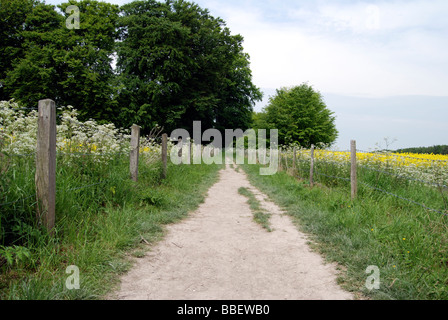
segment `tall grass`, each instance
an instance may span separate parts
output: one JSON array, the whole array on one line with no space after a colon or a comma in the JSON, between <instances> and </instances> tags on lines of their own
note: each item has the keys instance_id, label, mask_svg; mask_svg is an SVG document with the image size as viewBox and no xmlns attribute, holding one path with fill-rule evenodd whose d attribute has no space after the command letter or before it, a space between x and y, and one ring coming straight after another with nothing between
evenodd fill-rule
<instances>
[{"instance_id":1,"label":"tall grass","mask_svg":"<svg viewBox=\"0 0 448 320\"><path fill-rule=\"evenodd\" d=\"M2 176L2 196L0 203L13 202L1 207L0 286L0 299L102 299L117 282L117 276L129 269L130 264L126 256L131 252L144 252L146 244L156 241L163 233L163 225L172 223L184 217L202 201L206 190L217 178L217 173L221 165L169 165L167 179L161 180L161 162L147 162L142 159L139 168L139 183L134 183L129 176L129 156L116 154L110 161L97 162L94 156L71 157L64 155L58 156L57 163L56 223L54 234L50 235L36 224L34 196L15 202L25 196L34 194L34 157L15 159ZM80 290L68 290L64 284L68 276L65 272L69 265L76 265L80 271Z\"/></svg>"},{"instance_id":2,"label":"tall grass","mask_svg":"<svg viewBox=\"0 0 448 320\"><path fill-rule=\"evenodd\" d=\"M412 199L429 207L445 212L445 193L436 188L390 175L366 169L359 169L358 180L375 187L397 194L400 198L360 184L357 198L352 202L350 195L349 182L342 179L316 175L318 184L310 188L308 180L309 166L304 162L295 170L283 171L271 176L262 176L258 175L259 165L243 165L243 169L247 172L252 183L270 196L288 212L300 228L310 235L315 249L319 251L330 261L336 261L344 271L340 279L342 285L348 290L360 293L373 299L429 299L440 300L448 299L448 221L445 215L428 210L414 203L402 199ZM368 275L365 270L372 264L380 269L380 289L369 290L365 285ZM344 168L321 164L316 165L316 170L329 176L345 177Z\"/></svg>"}]
</instances>

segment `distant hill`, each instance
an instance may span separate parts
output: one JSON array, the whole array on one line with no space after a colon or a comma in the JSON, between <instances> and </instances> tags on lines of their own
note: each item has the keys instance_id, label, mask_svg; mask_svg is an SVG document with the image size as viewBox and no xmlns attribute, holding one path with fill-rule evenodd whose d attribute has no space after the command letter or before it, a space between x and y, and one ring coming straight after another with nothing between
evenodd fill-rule
<instances>
[{"instance_id":1,"label":"distant hill","mask_svg":"<svg viewBox=\"0 0 448 320\"><path fill-rule=\"evenodd\" d=\"M396 152L401 153L405 153L432 154L430 153L435 154L447 155L448 153L448 145L435 145L437 146L425 147L419 147L400 149L396 150Z\"/></svg>"}]
</instances>

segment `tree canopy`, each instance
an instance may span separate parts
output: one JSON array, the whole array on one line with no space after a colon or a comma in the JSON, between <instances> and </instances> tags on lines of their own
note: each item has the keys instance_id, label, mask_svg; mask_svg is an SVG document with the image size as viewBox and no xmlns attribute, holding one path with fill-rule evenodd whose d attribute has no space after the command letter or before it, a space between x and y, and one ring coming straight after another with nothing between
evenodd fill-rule
<instances>
[{"instance_id":1,"label":"tree canopy","mask_svg":"<svg viewBox=\"0 0 448 320\"><path fill-rule=\"evenodd\" d=\"M294 87L277 89L275 96L269 98L269 103L261 112L253 115L255 129L278 129L279 144L286 144L297 143L302 146L308 148L312 145L330 145L336 140L338 133L335 126L335 118L324 102L321 94L306 83Z\"/></svg>"},{"instance_id":2,"label":"tree canopy","mask_svg":"<svg viewBox=\"0 0 448 320\"><path fill-rule=\"evenodd\" d=\"M251 116L254 102L261 99L261 91L253 85L248 55L242 50L243 36L232 35L222 19L212 17L206 9L202 9L196 4L181 0L160 2L153 0L138 0L119 7L105 2L93 0L71 0L56 7L37 0L0 0L0 30L1 34L0 51L0 100L7 100L12 98L28 107L35 107L40 99L49 98L55 100L58 105L72 105L81 111L80 117L115 122L118 126L130 127L134 122L148 130L157 124L165 127L167 131L177 128L191 129L194 120L202 121L203 129L248 128L251 123ZM66 20L70 14L65 11L69 5L78 6L80 16L80 29L70 29L66 27Z\"/></svg>"},{"instance_id":3,"label":"tree canopy","mask_svg":"<svg viewBox=\"0 0 448 320\"><path fill-rule=\"evenodd\" d=\"M11 63L11 68L6 73L4 90L9 98L13 98L28 107L35 107L38 100L48 98L52 99L59 105L73 105L79 109L83 118L91 117L97 119L111 120L113 112L113 70L111 64L116 34L115 27L119 10L118 6L93 0L63 2L59 7L63 14L56 10L54 6L35 1L27 1L33 4L32 9L25 15L20 28L16 28L16 34L22 41L20 48L21 55ZM70 15L65 13L65 9L71 4L77 6L82 13L80 29L70 29L66 27L65 20ZM6 0L1 0L2 4L16 1Z\"/></svg>"},{"instance_id":4,"label":"tree canopy","mask_svg":"<svg viewBox=\"0 0 448 320\"><path fill-rule=\"evenodd\" d=\"M261 98L261 93L252 83L248 57L243 51L242 43L244 39L239 35L232 36L223 20L211 16L208 11L195 4L180 0L161 3L154 0L147 1L135 1L122 7L122 17L120 21L120 40L117 50L118 59L117 64L120 77L122 114L124 121L141 123L152 127L156 123L169 129L180 128L190 129L194 120L201 120L203 128L212 128L223 129L227 127L249 128L251 120L251 114L254 101Z\"/></svg>"}]
</instances>

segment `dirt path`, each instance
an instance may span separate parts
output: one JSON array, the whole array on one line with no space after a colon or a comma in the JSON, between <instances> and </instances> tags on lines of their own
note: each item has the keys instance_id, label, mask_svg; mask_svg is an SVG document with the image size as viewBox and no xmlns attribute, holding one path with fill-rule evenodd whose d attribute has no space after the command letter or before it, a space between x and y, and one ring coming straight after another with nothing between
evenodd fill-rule
<instances>
[{"instance_id":1,"label":"dirt path","mask_svg":"<svg viewBox=\"0 0 448 320\"><path fill-rule=\"evenodd\" d=\"M324 263L321 256L311 251L306 243L306 236L298 231L287 216L273 203L265 201L265 196L250 184L245 174L227 166L220 174L220 179L209 191L205 202L188 218L177 224L168 226L168 231L164 239L152 248L144 258L137 259L134 268L122 278L121 289L115 294L114 299L194 300L244 300L287 299L291 300L310 299L353 299L352 295L342 290L336 283L336 273L334 265ZM247 203L247 198L237 193L240 187L249 188L272 215L270 220L273 231L269 233L253 220L253 215Z\"/></svg>"}]
</instances>

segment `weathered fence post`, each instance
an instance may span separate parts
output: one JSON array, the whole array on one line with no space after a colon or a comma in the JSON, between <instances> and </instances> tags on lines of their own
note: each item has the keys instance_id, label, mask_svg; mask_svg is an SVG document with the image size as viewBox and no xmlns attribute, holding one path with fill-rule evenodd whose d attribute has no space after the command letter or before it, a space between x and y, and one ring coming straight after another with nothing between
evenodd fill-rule
<instances>
[{"instance_id":1,"label":"weathered fence post","mask_svg":"<svg viewBox=\"0 0 448 320\"><path fill-rule=\"evenodd\" d=\"M310 167L310 186L313 187L314 183L314 149L315 147L312 143L311 147L310 156L311 154Z\"/></svg>"},{"instance_id":2,"label":"weathered fence post","mask_svg":"<svg viewBox=\"0 0 448 320\"><path fill-rule=\"evenodd\" d=\"M36 166L35 179L37 202L37 211L36 213L37 223L45 226L50 233L55 226L55 205L56 183L56 109L55 102L49 99L44 100L40 100L38 104L38 123L36 153Z\"/></svg>"},{"instance_id":3,"label":"weathered fence post","mask_svg":"<svg viewBox=\"0 0 448 320\"><path fill-rule=\"evenodd\" d=\"M132 180L136 182L138 181L138 166L139 160L140 138L140 127L137 125L133 125L131 128L131 141L130 162L130 172Z\"/></svg>"},{"instance_id":4,"label":"weathered fence post","mask_svg":"<svg viewBox=\"0 0 448 320\"><path fill-rule=\"evenodd\" d=\"M193 164L193 146L194 144L192 139L190 139L189 142L189 160L188 164Z\"/></svg>"},{"instance_id":5,"label":"weathered fence post","mask_svg":"<svg viewBox=\"0 0 448 320\"><path fill-rule=\"evenodd\" d=\"M167 134L163 134L162 137L162 179L166 179L167 175Z\"/></svg>"},{"instance_id":6,"label":"weathered fence post","mask_svg":"<svg viewBox=\"0 0 448 320\"><path fill-rule=\"evenodd\" d=\"M293 151L293 168L295 171L296 167L296 159L297 161L296 156L296 146L294 146Z\"/></svg>"},{"instance_id":7,"label":"weathered fence post","mask_svg":"<svg viewBox=\"0 0 448 320\"><path fill-rule=\"evenodd\" d=\"M279 160L279 165L278 170L281 171L282 171L282 153L281 149L279 150L279 154L278 158L279 156L278 162Z\"/></svg>"},{"instance_id":8,"label":"weathered fence post","mask_svg":"<svg viewBox=\"0 0 448 320\"><path fill-rule=\"evenodd\" d=\"M355 140L351 140L351 197L353 201L356 197L357 193L357 168L356 149L356 142Z\"/></svg>"}]
</instances>

